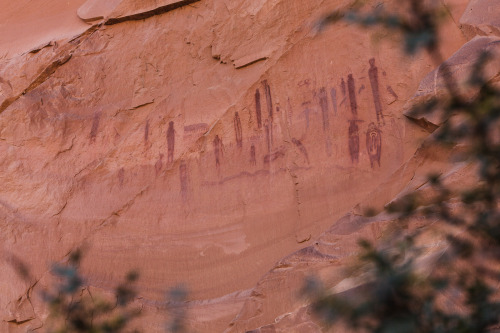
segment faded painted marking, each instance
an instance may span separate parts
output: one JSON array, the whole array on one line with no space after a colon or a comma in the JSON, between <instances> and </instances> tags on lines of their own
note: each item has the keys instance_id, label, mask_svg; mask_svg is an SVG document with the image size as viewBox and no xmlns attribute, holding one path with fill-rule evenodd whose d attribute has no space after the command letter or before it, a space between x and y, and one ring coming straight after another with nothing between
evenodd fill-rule
<instances>
[{"instance_id":1,"label":"faded painted marking","mask_svg":"<svg viewBox=\"0 0 500 333\"><path fill-rule=\"evenodd\" d=\"M331 100L332 98L332 103L335 115L337 115L338 108L337 103L337 92L335 88L333 88L330 90Z\"/></svg>"},{"instance_id":2,"label":"faded painted marking","mask_svg":"<svg viewBox=\"0 0 500 333\"><path fill-rule=\"evenodd\" d=\"M357 105L356 96L355 81L352 74L348 74L348 81L347 83L348 87L348 91L350 103L351 111L354 116L357 116Z\"/></svg>"},{"instance_id":3,"label":"faded painted marking","mask_svg":"<svg viewBox=\"0 0 500 333\"><path fill-rule=\"evenodd\" d=\"M260 92L258 88L255 93L256 112L256 116L258 128L261 128L262 126L262 122L261 107L261 103Z\"/></svg>"},{"instance_id":4,"label":"faded painted marking","mask_svg":"<svg viewBox=\"0 0 500 333\"><path fill-rule=\"evenodd\" d=\"M273 107L271 91L270 87L266 79L265 81L264 79L263 83L265 91L267 107L268 111L268 115L272 122L273 118Z\"/></svg>"},{"instance_id":5,"label":"faded painted marking","mask_svg":"<svg viewBox=\"0 0 500 333\"><path fill-rule=\"evenodd\" d=\"M172 163L174 159L175 138L175 135L174 122L172 121L169 122L169 127L167 131L167 163Z\"/></svg>"},{"instance_id":6,"label":"faded painted marking","mask_svg":"<svg viewBox=\"0 0 500 333\"><path fill-rule=\"evenodd\" d=\"M148 119L145 126L144 135L144 139L145 143L147 143L149 138L150 125L150 121Z\"/></svg>"},{"instance_id":7,"label":"faded painted marking","mask_svg":"<svg viewBox=\"0 0 500 333\"><path fill-rule=\"evenodd\" d=\"M251 145L250 154L250 163L255 166L257 162L256 157L256 149L254 144Z\"/></svg>"},{"instance_id":8,"label":"faded painted marking","mask_svg":"<svg viewBox=\"0 0 500 333\"><path fill-rule=\"evenodd\" d=\"M384 117L382 112L381 99L379 89L379 82L378 69L375 65L375 59L373 58L369 60L370 67L369 71L369 75L372 92L376 113L377 118L377 122L385 124Z\"/></svg>"},{"instance_id":9,"label":"faded painted marking","mask_svg":"<svg viewBox=\"0 0 500 333\"><path fill-rule=\"evenodd\" d=\"M234 126L236 139L237 145L240 148L242 148L242 144L243 140L242 135L242 130L241 121L238 112L235 112L234 121Z\"/></svg>"},{"instance_id":10,"label":"faded painted marking","mask_svg":"<svg viewBox=\"0 0 500 333\"><path fill-rule=\"evenodd\" d=\"M293 138L292 137L292 141L294 144L299 150L303 155L307 162L307 164L310 164L308 153L305 147L300 140Z\"/></svg>"},{"instance_id":11,"label":"faded painted marking","mask_svg":"<svg viewBox=\"0 0 500 333\"><path fill-rule=\"evenodd\" d=\"M360 145L359 132L359 128L358 123L362 121L358 120L349 120L348 138L349 146L349 151L352 163L358 163L359 161L359 150Z\"/></svg>"},{"instance_id":12,"label":"faded painted marking","mask_svg":"<svg viewBox=\"0 0 500 333\"><path fill-rule=\"evenodd\" d=\"M381 131L372 121L369 125L368 130L366 134L366 145L370 161L371 169L374 165L376 161L380 168L381 153L382 145L381 135Z\"/></svg>"},{"instance_id":13,"label":"faded painted marking","mask_svg":"<svg viewBox=\"0 0 500 333\"><path fill-rule=\"evenodd\" d=\"M330 127L329 120L329 116L328 101L326 89L324 87L320 89L319 94L319 101L322 113L323 130L326 132Z\"/></svg>"},{"instance_id":14,"label":"faded painted marking","mask_svg":"<svg viewBox=\"0 0 500 333\"><path fill-rule=\"evenodd\" d=\"M185 161L181 161L179 167L180 188L180 190L183 201L187 201L188 197L188 170Z\"/></svg>"},{"instance_id":15,"label":"faded painted marking","mask_svg":"<svg viewBox=\"0 0 500 333\"><path fill-rule=\"evenodd\" d=\"M96 137L98 132L100 122L101 114L100 112L96 112L94 115L91 129L90 136L91 142L95 142Z\"/></svg>"},{"instance_id":16,"label":"faded painted marking","mask_svg":"<svg viewBox=\"0 0 500 333\"><path fill-rule=\"evenodd\" d=\"M219 168L220 166L221 157L223 153L223 146L222 141L218 135L216 135L213 141L214 154L216 167Z\"/></svg>"}]
</instances>

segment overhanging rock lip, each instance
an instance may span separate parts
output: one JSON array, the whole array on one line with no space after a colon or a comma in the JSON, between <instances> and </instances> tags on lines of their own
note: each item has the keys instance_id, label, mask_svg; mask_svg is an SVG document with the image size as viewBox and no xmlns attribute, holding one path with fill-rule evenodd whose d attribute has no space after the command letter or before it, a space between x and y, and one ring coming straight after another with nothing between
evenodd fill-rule
<instances>
[{"instance_id":1,"label":"overhanging rock lip","mask_svg":"<svg viewBox=\"0 0 500 333\"><path fill-rule=\"evenodd\" d=\"M267 60L270 57L268 56L262 55L264 56L254 57L245 57L234 61L233 66L234 64L235 69L240 69L251 65L261 61Z\"/></svg>"},{"instance_id":2,"label":"overhanging rock lip","mask_svg":"<svg viewBox=\"0 0 500 333\"><path fill-rule=\"evenodd\" d=\"M136 11L132 13L120 13L119 6L127 2L122 1L119 5L115 7L114 11L106 18L105 25L112 25L128 21L132 21L141 20L149 18L153 16L160 15L187 5L200 1L201 0L178 0L174 1L169 1L164 5L147 8L143 10Z\"/></svg>"},{"instance_id":3,"label":"overhanging rock lip","mask_svg":"<svg viewBox=\"0 0 500 333\"><path fill-rule=\"evenodd\" d=\"M77 10L77 14L79 18L85 22L89 23L94 21L101 20L110 15L117 6L124 1L120 0L108 0L104 1L98 0L88 0Z\"/></svg>"}]
</instances>

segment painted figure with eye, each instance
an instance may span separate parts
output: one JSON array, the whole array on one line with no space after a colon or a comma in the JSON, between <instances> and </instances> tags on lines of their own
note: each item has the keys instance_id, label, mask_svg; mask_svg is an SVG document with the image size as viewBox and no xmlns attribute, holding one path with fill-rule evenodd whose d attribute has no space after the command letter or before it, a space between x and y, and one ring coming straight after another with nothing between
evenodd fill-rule
<instances>
[{"instance_id":1,"label":"painted figure with eye","mask_svg":"<svg viewBox=\"0 0 500 333\"><path fill-rule=\"evenodd\" d=\"M376 162L380 168L381 152L382 141L381 138L381 131L373 122L369 124L368 130L366 134L366 145L368 153L370 160L370 164L373 169L375 162Z\"/></svg>"}]
</instances>

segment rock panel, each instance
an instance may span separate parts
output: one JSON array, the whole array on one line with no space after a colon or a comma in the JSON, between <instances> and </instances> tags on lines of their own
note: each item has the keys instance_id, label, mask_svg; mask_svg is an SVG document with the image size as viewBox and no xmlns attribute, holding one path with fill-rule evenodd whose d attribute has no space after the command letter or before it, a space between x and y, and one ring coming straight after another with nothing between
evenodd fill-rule
<instances>
[{"instance_id":1,"label":"rock panel","mask_svg":"<svg viewBox=\"0 0 500 333\"><path fill-rule=\"evenodd\" d=\"M0 0L0 62L47 43L54 41L68 40L88 29L88 25L81 21L75 14L76 11L86 0L52 0L28 1L26 2L18 1Z\"/></svg>"},{"instance_id":2,"label":"rock panel","mask_svg":"<svg viewBox=\"0 0 500 333\"><path fill-rule=\"evenodd\" d=\"M438 98L448 95L450 87L455 90L461 96L466 99L471 97L478 93L478 88L471 85L470 80L471 76L483 54L487 52L490 56L482 67L482 77L487 81L496 77L500 72L500 38L493 36L486 37L482 36L477 36L467 43L435 70L428 74L422 81L414 97L407 103L404 114L431 131L434 130L445 121L443 114L439 109L434 112L423 115L418 114L412 111L413 106L426 102L434 98Z\"/></svg>"},{"instance_id":3,"label":"rock panel","mask_svg":"<svg viewBox=\"0 0 500 333\"><path fill-rule=\"evenodd\" d=\"M82 6L78 8L77 14L82 20L86 22L90 22L103 19L109 16L118 5L124 1L120 0L111 0L107 1L91 0L87 0Z\"/></svg>"},{"instance_id":4,"label":"rock panel","mask_svg":"<svg viewBox=\"0 0 500 333\"><path fill-rule=\"evenodd\" d=\"M477 35L485 36L492 35L500 36L500 0L471 0L459 22L467 36L471 38Z\"/></svg>"},{"instance_id":5,"label":"rock panel","mask_svg":"<svg viewBox=\"0 0 500 333\"><path fill-rule=\"evenodd\" d=\"M193 317L192 326L199 331L223 331L245 303L259 305L258 282L271 271L285 273L274 280L286 289L276 288L275 298L288 300L258 320L251 321L255 308L244 306L248 329L268 324L273 315L298 309L287 281L287 267L305 267L308 260L325 267L337 263L339 253L327 253L315 246L315 239L359 203L389 201L400 184L391 183L394 174L415 152L426 133L406 120L400 111L432 64L428 59L420 59L412 65L404 59L401 49L388 42L373 43L380 34L341 24L318 35L314 25L325 12L348 4L335 1L233 1L205 0L188 7L185 2L154 2L122 1L112 10L89 1L80 13L87 21L102 18L109 24L95 24L73 38L44 43L21 56L9 58L1 64L2 112L0 116L0 218L4 248L27 261L34 281L17 281L5 300L0 300L2 319L46 318L42 300L36 300L37 291L48 285L47 264L63 260L69 251L81 246L86 250L82 268L89 286L108 293L131 268L140 270L140 299L145 308L144 327L153 332L162 330L166 305L164 291L182 282L190 289L188 308ZM360 218L343 219L337 240L347 254L353 252ZM32 288L34 316L21 306L11 314L12 305ZM461 44L461 38L450 38L443 48L444 55L453 53ZM383 184L391 195L373 194ZM302 279L302 273L288 276L296 284ZM15 272L1 269L6 279L14 277ZM460 30L452 25L450 36L460 36ZM406 169L397 175L410 176ZM307 250L289 256L305 246Z\"/></svg>"}]
</instances>

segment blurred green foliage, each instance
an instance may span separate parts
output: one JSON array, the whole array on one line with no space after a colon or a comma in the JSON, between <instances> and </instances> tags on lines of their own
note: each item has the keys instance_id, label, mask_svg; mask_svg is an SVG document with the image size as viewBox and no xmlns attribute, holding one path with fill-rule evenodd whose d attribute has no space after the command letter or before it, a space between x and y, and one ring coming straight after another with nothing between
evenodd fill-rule
<instances>
[{"instance_id":1,"label":"blurred green foliage","mask_svg":"<svg viewBox=\"0 0 500 333\"><path fill-rule=\"evenodd\" d=\"M56 280L55 286L51 292L44 292L42 296L50 309L50 315L46 322L47 332L52 333L109 333L140 332L139 330L130 328L131 321L141 315L141 306L133 303L137 296L136 285L139 275L137 271L132 271L127 274L124 281L116 287L111 295L104 296L100 294L91 292L79 270L82 254L79 249L70 254L66 264L54 264L51 271ZM178 333L186 332L186 302L188 293L186 288L181 285L170 290L166 296L166 304L170 319L165 328L165 332Z\"/></svg>"},{"instance_id":2,"label":"blurred green foliage","mask_svg":"<svg viewBox=\"0 0 500 333\"><path fill-rule=\"evenodd\" d=\"M46 324L48 332L59 333L79 332L92 333L107 333L130 332L127 328L128 323L140 314L140 310L129 305L137 297L134 284L139 276L137 272L131 272L127 274L125 281L115 288L113 295L105 299L98 295L93 295L89 289L85 287L83 278L78 271L82 253L78 250L70 254L69 259L66 264L54 264L51 271L58 281L53 291L44 292L43 296L50 308L50 315Z\"/></svg>"}]
</instances>

